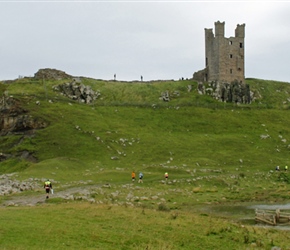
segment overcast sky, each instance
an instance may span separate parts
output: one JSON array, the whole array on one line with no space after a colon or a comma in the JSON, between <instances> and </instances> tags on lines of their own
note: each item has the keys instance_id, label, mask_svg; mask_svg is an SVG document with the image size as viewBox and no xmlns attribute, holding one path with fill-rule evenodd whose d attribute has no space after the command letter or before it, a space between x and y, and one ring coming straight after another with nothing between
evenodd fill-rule
<instances>
[{"instance_id":1,"label":"overcast sky","mask_svg":"<svg viewBox=\"0 0 290 250\"><path fill-rule=\"evenodd\" d=\"M33 76L40 68L52 68L64 71L72 76L82 76L108 80L116 74L118 80L140 80L141 74L144 81L163 79L162 80L185 78L191 78L193 73L205 67L205 47L204 28L214 28L214 22L218 21L225 22L225 37L235 36L234 31L237 25L245 23L245 77L290 82L290 2L284 1L152 1L109 1L23 1L0 1L0 80L11 80L23 76Z\"/></svg>"}]
</instances>

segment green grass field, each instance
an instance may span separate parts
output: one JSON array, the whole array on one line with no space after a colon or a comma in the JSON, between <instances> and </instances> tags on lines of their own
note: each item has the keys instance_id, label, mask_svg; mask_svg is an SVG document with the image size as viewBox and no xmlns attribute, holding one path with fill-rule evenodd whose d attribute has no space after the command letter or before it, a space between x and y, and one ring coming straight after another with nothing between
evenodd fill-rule
<instances>
[{"instance_id":1,"label":"green grass field","mask_svg":"<svg viewBox=\"0 0 290 250\"><path fill-rule=\"evenodd\" d=\"M270 249L277 244L283 249L288 249L289 235L287 231L279 231L272 229L259 228L252 226L246 226L232 222L226 219L210 216L204 213L194 213L175 211L170 212L143 208L137 208L103 205L98 206L81 203L71 204L50 204L39 207L29 207L1 209L0 217L5 226L1 222L1 234L0 239L1 249L112 249L189 249Z\"/></svg>"}]
</instances>

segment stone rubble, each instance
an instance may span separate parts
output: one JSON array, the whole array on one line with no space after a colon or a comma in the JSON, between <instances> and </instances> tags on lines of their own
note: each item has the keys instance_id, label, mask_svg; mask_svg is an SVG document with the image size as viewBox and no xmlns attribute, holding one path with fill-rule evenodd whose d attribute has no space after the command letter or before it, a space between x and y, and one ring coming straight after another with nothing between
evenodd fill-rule
<instances>
[{"instance_id":1,"label":"stone rubble","mask_svg":"<svg viewBox=\"0 0 290 250\"><path fill-rule=\"evenodd\" d=\"M94 102L101 95L100 92L92 90L92 88L83 84L80 84L75 81L74 81L62 84L53 87L53 90L61 92L61 94L73 100L75 100L82 103L90 104Z\"/></svg>"}]
</instances>

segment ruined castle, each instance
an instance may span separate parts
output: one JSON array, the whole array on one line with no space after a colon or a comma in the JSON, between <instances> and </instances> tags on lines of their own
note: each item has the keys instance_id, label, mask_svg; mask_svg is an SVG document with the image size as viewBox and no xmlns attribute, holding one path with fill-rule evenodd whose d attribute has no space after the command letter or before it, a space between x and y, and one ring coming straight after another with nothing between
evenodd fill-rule
<instances>
[{"instance_id":1,"label":"ruined castle","mask_svg":"<svg viewBox=\"0 0 290 250\"><path fill-rule=\"evenodd\" d=\"M244 50L245 46L244 42L245 34L245 24L240 25L238 24L235 30L235 37L224 38L225 30L225 22L216 21L215 24L215 34L213 33L213 29L209 29L205 28L205 69L194 73L193 78L195 80L203 82L211 82L230 83L236 81L240 83L244 83L245 77L244 54L245 56Z\"/></svg>"}]
</instances>

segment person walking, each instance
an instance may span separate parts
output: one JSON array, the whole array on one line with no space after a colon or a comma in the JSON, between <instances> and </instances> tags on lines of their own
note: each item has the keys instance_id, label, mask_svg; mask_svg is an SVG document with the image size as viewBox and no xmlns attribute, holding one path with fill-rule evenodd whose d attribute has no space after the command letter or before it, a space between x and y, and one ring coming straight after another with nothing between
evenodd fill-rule
<instances>
[{"instance_id":1,"label":"person walking","mask_svg":"<svg viewBox=\"0 0 290 250\"><path fill-rule=\"evenodd\" d=\"M285 171L287 171L288 170L288 166L286 165L285 167Z\"/></svg>"},{"instance_id":2,"label":"person walking","mask_svg":"<svg viewBox=\"0 0 290 250\"><path fill-rule=\"evenodd\" d=\"M166 172L164 176L167 183L168 177L168 172Z\"/></svg>"},{"instance_id":3,"label":"person walking","mask_svg":"<svg viewBox=\"0 0 290 250\"><path fill-rule=\"evenodd\" d=\"M52 185L50 181L49 180L48 178L44 183L44 186L46 194L46 199L50 198L49 197L49 194L52 189Z\"/></svg>"},{"instance_id":4,"label":"person walking","mask_svg":"<svg viewBox=\"0 0 290 250\"><path fill-rule=\"evenodd\" d=\"M135 182L135 172L133 170L131 174L132 180L132 182Z\"/></svg>"},{"instance_id":5,"label":"person walking","mask_svg":"<svg viewBox=\"0 0 290 250\"><path fill-rule=\"evenodd\" d=\"M139 174L139 179L138 183L143 183L143 173L141 171Z\"/></svg>"}]
</instances>

